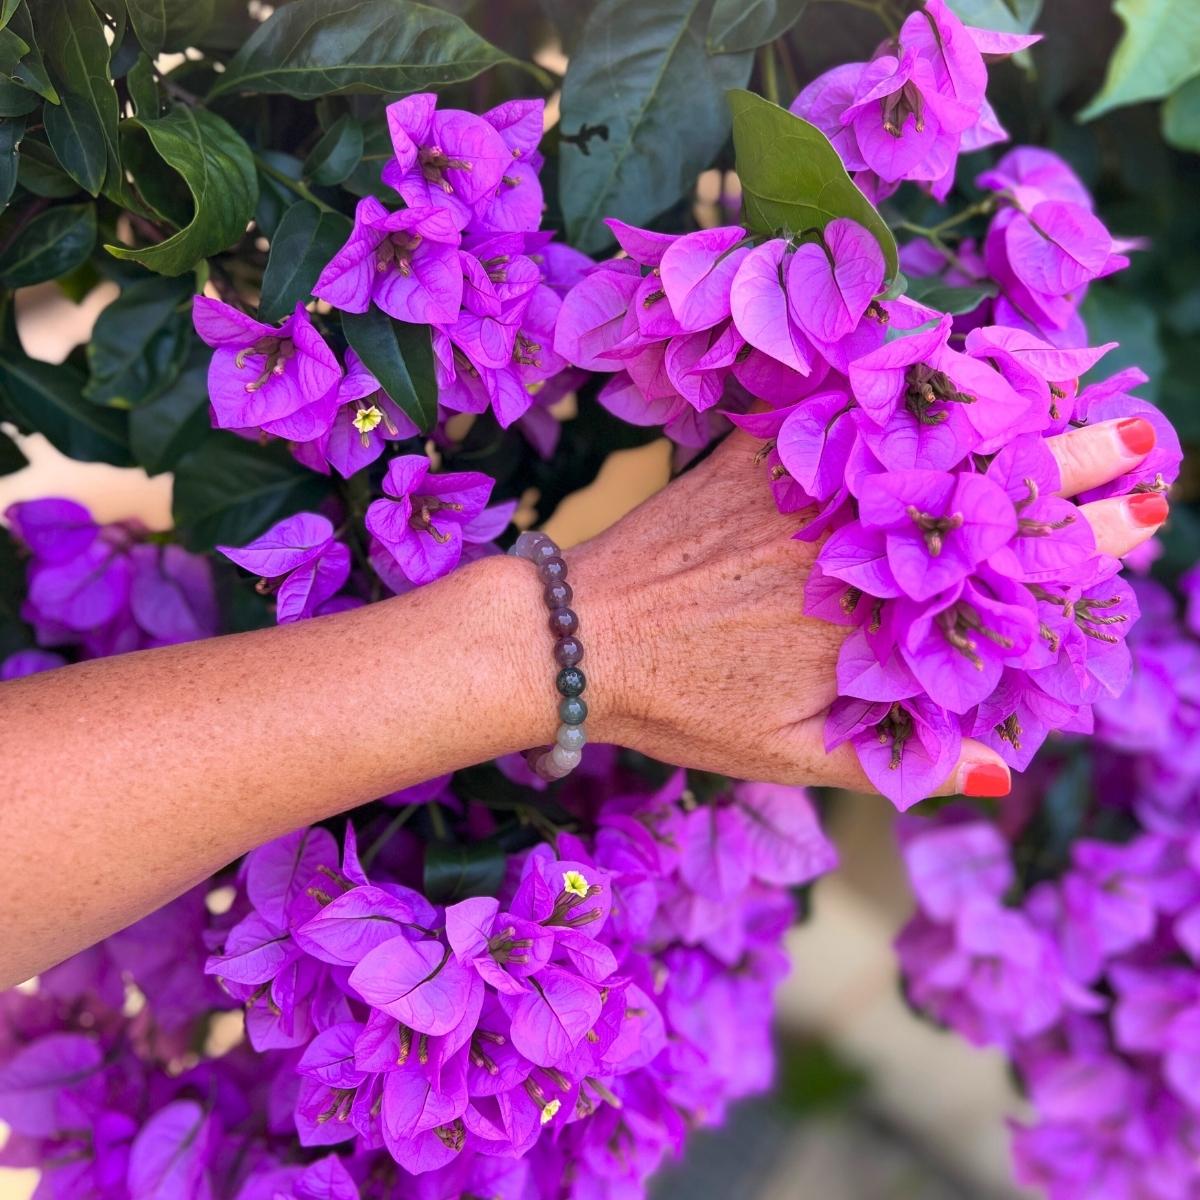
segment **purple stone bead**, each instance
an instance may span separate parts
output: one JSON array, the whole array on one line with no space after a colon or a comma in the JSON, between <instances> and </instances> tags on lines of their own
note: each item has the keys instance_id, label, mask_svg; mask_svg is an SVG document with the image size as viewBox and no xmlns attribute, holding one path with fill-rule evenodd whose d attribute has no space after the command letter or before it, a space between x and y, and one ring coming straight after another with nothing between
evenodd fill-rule
<instances>
[{"instance_id":1,"label":"purple stone bead","mask_svg":"<svg viewBox=\"0 0 1200 1200\"><path fill-rule=\"evenodd\" d=\"M575 636L565 636L556 641L554 648L554 654L555 660L560 667L569 667L577 665L583 659L584 651L582 643Z\"/></svg>"},{"instance_id":2,"label":"purple stone bead","mask_svg":"<svg viewBox=\"0 0 1200 1200\"><path fill-rule=\"evenodd\" d=\"M561 557L557 546L551 540L547 539L538 543L531 548L528 557L530 561L540 568L551 559Z\"/></svg>"},{"instance_id":3,"label":"purple stone bead","mask_svg":"<svg viewBox=\"0 0 1200 1200\"><path fill-rule=\"evenodd\" d=\"M555 556L543 562L538 568L539 576L543 583L550 583L565 580L567 575L567 565L564 559L559 556Z\"/></svg>"},{"instance_id":4,"label":"purple stone bead","mask_svg":"<svg viewBox=\"0 0 1200 1200\"><path fill-rule=\"evenodd\" d=\"M579 624L578 616L572 609L565 607L552 609L549 618L549 628L555 636L561 638L573 634L578 630Z\"/></svg>"},{"instance_id":5,"label":"purple stone bead","mask_svg":"<svg viewBox=\"0 0 1200 1200\"><path fill-rule=\"evenodd\" d=\"M573 598L573 590L570 585L563 580L547 583L543 593L546 604L551 609L557 609L567 607Z\"/></svg>"}]
</instances>

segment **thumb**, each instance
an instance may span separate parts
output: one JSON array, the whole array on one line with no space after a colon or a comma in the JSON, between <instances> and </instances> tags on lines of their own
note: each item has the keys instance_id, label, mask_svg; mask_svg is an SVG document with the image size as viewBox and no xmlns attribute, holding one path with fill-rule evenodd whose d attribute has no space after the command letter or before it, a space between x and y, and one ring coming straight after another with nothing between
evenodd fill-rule
<instances>
[{"instance_id":1,"label":"thumb","mask_svg":"<svg viewBox=\"0 0 1200 1200\"><path fill-rule=\"evenodd\" d=\"M807 766L805 783L873 794L879 791L865 773L851 744L846 743L831 751L825 751L823 737L824 713L801 722L794 728L796 757ZM996 751L975 739L964 738L956 764L945 780L930 796L962 795L977 798L1007 796L1011 789L1011 773L1008 766Z\"/></svg>"}]
</instances>

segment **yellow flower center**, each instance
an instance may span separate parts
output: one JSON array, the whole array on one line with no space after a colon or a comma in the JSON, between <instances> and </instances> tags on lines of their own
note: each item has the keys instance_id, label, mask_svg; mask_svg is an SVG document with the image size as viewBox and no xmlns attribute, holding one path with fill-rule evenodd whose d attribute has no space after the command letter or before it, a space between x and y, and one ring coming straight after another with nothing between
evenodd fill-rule
<instances>
[{"instance_id":1,"label":"yellow flower center","mask_svg":"<svg viewBox=\"0 0 1200 1200\"><path fill-rule=\"evenodd\" d=\"M556 1098L547 1102L542 1108L540 1122L543 1125L547 1124L558 1113L561 1108L561 1101Z\"/></svg>"},{"instance_id":2,"label":"yellow flower center","mask_svg":"<svg viewBox=\"0 0 1200 1200\"><path fill-rule=\"evenodd\" d=\"M383 413L377 406L371 405L370 407L357 409L352 419L353 426L362 434L368 434L377 428L383 421Z\"/></svg>"},{"instance_id":3,"label":"yellow flower center","mask_svg":"<svg viewBox=\"0 0 1200 1200\"><path fill-rule=\"evenodd\" d=\"M563 884L564 890L582 898L587 898L589 883L580 871L570 870L563 873Z\"/></svg>"}]
</instances>

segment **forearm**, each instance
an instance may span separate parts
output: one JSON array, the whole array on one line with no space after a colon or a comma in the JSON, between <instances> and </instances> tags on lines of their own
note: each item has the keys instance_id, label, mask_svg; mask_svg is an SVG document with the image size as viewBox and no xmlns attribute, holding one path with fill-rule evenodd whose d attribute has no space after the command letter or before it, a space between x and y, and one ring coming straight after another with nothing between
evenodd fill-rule
<instances>
[{"instance_id":1,"label":"forearm","mask_svg":"<svg viewBox=\"0 0 1200 1200\"><path fill-rule=\"evenodd\" d=\"M0 724L4 741L0 837L8 864L0 900L6 923L0 962L0 984L15 982L136 919L257 844L405 786L553 738L555 724L551 645L536 575L526 562L493 557L408 595L332 617L63 668L0 686Z\"/></svg>"}]
</instances>

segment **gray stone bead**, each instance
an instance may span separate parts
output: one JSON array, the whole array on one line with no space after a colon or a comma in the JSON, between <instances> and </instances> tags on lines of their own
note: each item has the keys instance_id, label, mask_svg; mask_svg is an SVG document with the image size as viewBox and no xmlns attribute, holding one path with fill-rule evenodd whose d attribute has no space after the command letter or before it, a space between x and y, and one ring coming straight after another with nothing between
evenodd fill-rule
<instances>
[{"instance_id":1,"label":"gray stone bead","mask_svg":"<svg viewBox=\"0 0 1200 1200\"><path fill-rule=\"evenodd\" d=\"M588 740L583 726L564 724L558 728L556 735L556 744L564 749L576 751L581 750Z\"/></svg>"}]
</instances>

